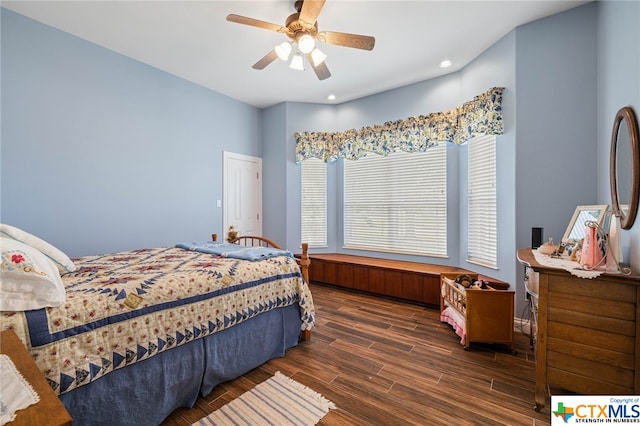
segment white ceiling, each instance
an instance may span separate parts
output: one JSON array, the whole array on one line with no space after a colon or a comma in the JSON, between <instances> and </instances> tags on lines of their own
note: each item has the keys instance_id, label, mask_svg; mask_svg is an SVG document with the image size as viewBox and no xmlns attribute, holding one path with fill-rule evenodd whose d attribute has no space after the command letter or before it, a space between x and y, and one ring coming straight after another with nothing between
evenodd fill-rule
<instances>
[{"instance_id":1,"label":"white ceiling","mask_svg":"<svg viewBox=\"0 0 640 426\"><path fill-rule=\"evenodd\" d=\"M285 34L225 21L226 15L233 13L284 26L286 17L295 12L294 0L136 1L3 1L4 7L152 66L246 103L262 108L286 101L321 103L339 103L377 93L459 70L517 26L581 5L587 1L467 1L327 0L318 19L319 31L335 31L375 36L376 47L371 51L319 44L328 56L326 63L333 76L320 82L310 67L301 72L290 69L285 62L277 60L262 71L250 67L280 42L288 40ZM438 67L442 59L450 59L454 65L446 70ZM325 98L334 93L338 99L330 102Z\"/></svg>"}]
</instances>

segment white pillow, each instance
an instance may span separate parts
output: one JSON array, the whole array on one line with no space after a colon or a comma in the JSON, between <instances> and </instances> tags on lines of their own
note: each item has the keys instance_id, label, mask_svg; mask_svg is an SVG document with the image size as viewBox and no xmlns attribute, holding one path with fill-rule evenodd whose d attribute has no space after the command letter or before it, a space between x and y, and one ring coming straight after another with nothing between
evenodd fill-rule
<instances>
[{"instance_id":1,"label":"white pillow","mask_svg":"<svg viewBox=\"0 0 640 426\"><path fill-rule=\"evenodd\" d=\"M77 269L74 264L68 256L60 250L43 240L27 232L12 226L5 224L0 224L0 237L8 237L28 245L40 251L54 262L60 270L60 272L73 272Z\"/></svg>"},{"instance_id":2,"label":"white pillow","mask_svg":"<svg viewBox=\"0 0 640 426\"><path fill-rule=\"evenodd\" d=\"M0 247L1 253L0 262L0 311L21 311L59 306L64 303L66 295L63 283L58 269L54 263L42 253L32 247L13 239L0 237Z\"/></svg>"}]
</instances>

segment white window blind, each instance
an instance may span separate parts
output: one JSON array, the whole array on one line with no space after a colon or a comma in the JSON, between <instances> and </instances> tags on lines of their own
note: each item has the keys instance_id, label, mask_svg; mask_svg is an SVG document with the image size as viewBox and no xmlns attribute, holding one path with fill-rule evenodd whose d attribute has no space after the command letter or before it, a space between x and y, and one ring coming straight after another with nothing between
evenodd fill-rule
<instances>
[{"instance_id":1,"label":"white window blind","mask_svg":"<svg viewBox=\"0 0 640 426\"><path fill-rule=\"evenodd\" d=\"M353 161L344 160L344 243L346 248L436 256L447 256L446 163L446 144L442 142L439 146L433 147L422 153L395 152L385 157L370 153L364 158Z\"/></svg>"},{"instance_id":2,"label":"white window blind","mask_svg":"<svg viewBox=\"0 0 640 426\"><path fill-rule=\"evenodd\" d=\"M497 252L496 175L496 136L477 136L468 141L468 261L490 267L497 267Z\"/></svg>"},{"instance_id":3,"label":"white window blind","mask_svg":"<svg viewBox=\"0 0 640 426\"><path fill-rule=\"evenodd\" d=\"M309 247L327 247L327 168L326 163L319 159L309 159L301 162L301 174L302 178L301 187L302 200L301 205L301 241L309 244Z\"/></svg>"}]
</instances>

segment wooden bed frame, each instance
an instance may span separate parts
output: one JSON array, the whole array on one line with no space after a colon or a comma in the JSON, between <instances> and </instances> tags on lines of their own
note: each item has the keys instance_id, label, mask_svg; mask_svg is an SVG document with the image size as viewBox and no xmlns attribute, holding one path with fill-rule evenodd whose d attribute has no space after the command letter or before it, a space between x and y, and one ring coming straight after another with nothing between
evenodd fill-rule
<instances>
[{"instance_id":1,"label":"wooden bed frame","mask_svg":"<svg viewBox=\"0 0 640 426\"><path fill-rule=\"evenodd\" d=\"M259 236L239 236L227 240L229 243L242 245L248 247L270 247L281 250L283 249L276 243L269 239ZM300 267L303 278L308 286L309 282L309 273L310 259L308 253L308 243L302 243L302 253L300 257L296 257L296 261ZM301 332L300 340L309 340L311 336L311 330L305 330ZM217 234L213 233L211 238L215 243L217 240Z\"/></svg>"},{"instance_id":2,"label":"wooden bed frame","mask_svg":"<svg viewBox=\"0 0 640 426\"><path fill-rule=\"evenodd\" d=\"M465 318L466 328L465 350L469 350L471 342L479 342L505 344L513 352L514 316L514 291L489 289L485 290L479 289L468 289L463 291L448 283L444 278L454 281L458 273L441 273L441 282L440 313L448 306L451 306ZM474 280L478 278L478 274L467 274ZM446 300L449 305L444 305Z\"/></svg>"}]
</instances>

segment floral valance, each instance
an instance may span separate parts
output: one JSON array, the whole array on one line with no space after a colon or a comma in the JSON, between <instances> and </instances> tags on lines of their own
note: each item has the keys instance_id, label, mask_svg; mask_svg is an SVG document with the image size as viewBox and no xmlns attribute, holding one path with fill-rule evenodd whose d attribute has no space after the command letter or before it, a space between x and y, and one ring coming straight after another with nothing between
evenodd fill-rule
<instances>
[{"instance_id":1,"label":"floral valance","mask_svg":"<svg viewBox=\"0 0 640 426\"><path fill-rule=\"evenodd\" d=\"M341 132L295 132L296 144L296 163L311 158L318 158L328 162L340 157L352 160L361 158L369 152L385 155L400 150L408 152L422 152L441 141L446 141L461 144L476 135L485 134L503 134L502 106L501 108L503 87L491 89L459 107L446 112L440 112L397 120L356 130L352 129Z\"/></svg>"}]
</instances>

